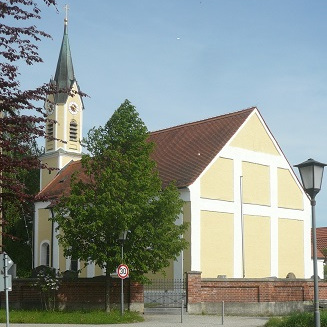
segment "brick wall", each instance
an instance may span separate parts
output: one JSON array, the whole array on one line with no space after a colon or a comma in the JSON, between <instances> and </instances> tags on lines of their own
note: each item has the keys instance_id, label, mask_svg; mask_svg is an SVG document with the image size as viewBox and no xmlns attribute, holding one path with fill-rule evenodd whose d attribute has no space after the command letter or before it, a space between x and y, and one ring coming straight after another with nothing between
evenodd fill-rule
<instances>
[{"instance_id":1,"label":"brick wall","mask_svg":"<svg viewBox=\"0 0 327 327\"><path fill-rule=\"evenodd\" d=\"M61 309L103 309L105 301L105 278L79 278L75 280L62 280L56 295L57 306ZM12 282L12 290L9 294L9 299L10 307L18 309L41 308L41 301L39 289L33 285L37 279L14 279ZM141 284L124 279L124 300L126 308L142 308L144 300L143 287ZM121 279L111 279L110 299L113 306L118 306L120 302L121 290ZM1 291L1 308L5 308L5 293Z\"/></svg>"},{"instance_id":2,"label":"brick wall","mask_svg":"<svg viewBox=\"0 0 327 327\"><path fill-rule=\"evenodd\" d=\"M313 280L303 279L276 279L272 278L260 279L229 279L225 278L209 279L201 279L201 272L190 272L187 276L187 281L188 303L215 302L277 302L300 301L313 301L314 289ZM327 299L327 281L319 281L319 299Z\"/></svg>"}]
</instances>

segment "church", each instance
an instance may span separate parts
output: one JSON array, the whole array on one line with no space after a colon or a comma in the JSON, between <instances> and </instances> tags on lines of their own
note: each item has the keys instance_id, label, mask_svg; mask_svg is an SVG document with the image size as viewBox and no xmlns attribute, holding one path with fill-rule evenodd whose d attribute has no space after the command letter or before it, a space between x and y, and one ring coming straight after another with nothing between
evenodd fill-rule
<instances>
[{"instance_id":1,"label":"church","mask_svg":"<svg viewBox=\"0 0 327 327\"><path fill-rule=\"evenodd\" d=\"M156 162L163 185L175 181L184 202L183 213L179 218L180 222L189 222L189 228L184 237L189 241L189 247L166 270L167 278L183 278L185 272L201 270L203 278L262 278L274 276L284 279L290 271L298 278L308 278L312 275L311 254L311 229L310 202L293 170L257 108L253 107L203 120L172 127L150 133L149 138L156 144L153 157ZM68 190L72 174L81 167L82 148L81 143L84 105L82 99L78 94L74 94L79 88L74 72L68 37L67 19L65 19L64 33L55 75L51 82L58 87L72 90L69 94L58 94L49 97L45 104L49 118L56 120L56 124L48 123L44 154L41 157L41 161L56 169L52 171L40 170L40 196L46 196L48 200L35 202L34 237L33 243L34 253L34 267L45 265L53 267L61 272L81 269L79 277L94 277L104 273L91 262L85 268L83 263L63 257L63 250L57 240L57 225L48 219L53 216L52 203Z\"/></svg>"}]
</instances>

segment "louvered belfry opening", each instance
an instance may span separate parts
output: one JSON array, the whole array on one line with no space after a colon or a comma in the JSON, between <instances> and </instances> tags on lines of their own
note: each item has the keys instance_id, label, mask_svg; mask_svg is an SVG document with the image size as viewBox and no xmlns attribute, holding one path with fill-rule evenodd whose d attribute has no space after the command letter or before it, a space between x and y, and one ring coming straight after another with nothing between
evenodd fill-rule
<instances>
[{"instance_id":1,"label":"louvered belfry opening","mask_svg":"<svg viewBox=\"0 0 327 327\"><path fill-rule=\"evenodd\" d=\"M51 140L52 137L53 139L54 127L53 122L49 122L47 125L47 137Z\"/></svg>"},{"instance_id":2,"label":"louvered belfry opening","mask_svg":"<svg viewBox=\"0 0 327 327\"><path fill-rule=\"evenodd\" d=\"M77 124L75 120L72 120L70 123L70 141L77 141Z\"/></svg>"}]
</instances>

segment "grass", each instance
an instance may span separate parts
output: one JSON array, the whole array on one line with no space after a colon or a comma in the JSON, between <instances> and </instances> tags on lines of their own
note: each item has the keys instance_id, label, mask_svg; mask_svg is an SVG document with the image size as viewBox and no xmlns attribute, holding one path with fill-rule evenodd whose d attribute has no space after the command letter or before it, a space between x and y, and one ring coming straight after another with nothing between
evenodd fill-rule
<instances>
[{"instance_id":1,"label":"grass","mask_svg":"<svg viewBox=\"0 0 327 327\"><path fill-rule=\"evenodd\" d=\"M9 313L9 319L11 323L47 324L114 324L138 322L145 320L139 313L126 311L122 317L119 311L112 311L109 313L102 311L57 311L53 312L43 311L11 310ZM0 323L6 322L6 317L5 310L0 310Z\"/></svg>"},{"instance_id":2,"label":"grass","mask_svg":"<svg viewBox=\"0 0 327 327\"><path fill-rule=\"evenodd\" d=\"M295 313L291 315L283 317L276 317L270 318L268 322L265 325L265 327L314 327L314 318L313 313L310 313L306 312L304 313ZM321 314L321 327L327 327L327 311L321 311L320 316Z\"/></svg>"}]
</instances>

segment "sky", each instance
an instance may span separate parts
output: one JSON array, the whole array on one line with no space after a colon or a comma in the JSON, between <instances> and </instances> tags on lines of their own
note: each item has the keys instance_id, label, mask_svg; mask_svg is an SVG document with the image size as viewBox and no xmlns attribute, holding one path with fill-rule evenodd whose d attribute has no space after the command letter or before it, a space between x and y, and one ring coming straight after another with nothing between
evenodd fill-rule
<instances>
[{"instance_id":1,"label":"sky","mask_svg":"<svg viewBox=\"0 0 327 327\"><path fill-rule=\"evenodd\" d=\"M52 35L52 39L39 42L39 50L44 63L22 68L21 73L22 86L32 88L47 82L54 75L63 34L64 4L69 3L68 30L75 74L81 90L90 96L84 100L84 137L91 127L103 125L124 100L128 99L136 108L147 127L151 131L212 117L256 106L292 166L310 158L327 163L326 141L327 97L327 0L116 0L58 0L58 12L53 8L42 7L42 20L36 22L38 27ZM317 226L327 226L327 172L320 192L316 197Z\"/></svg>"}]
</instances>

